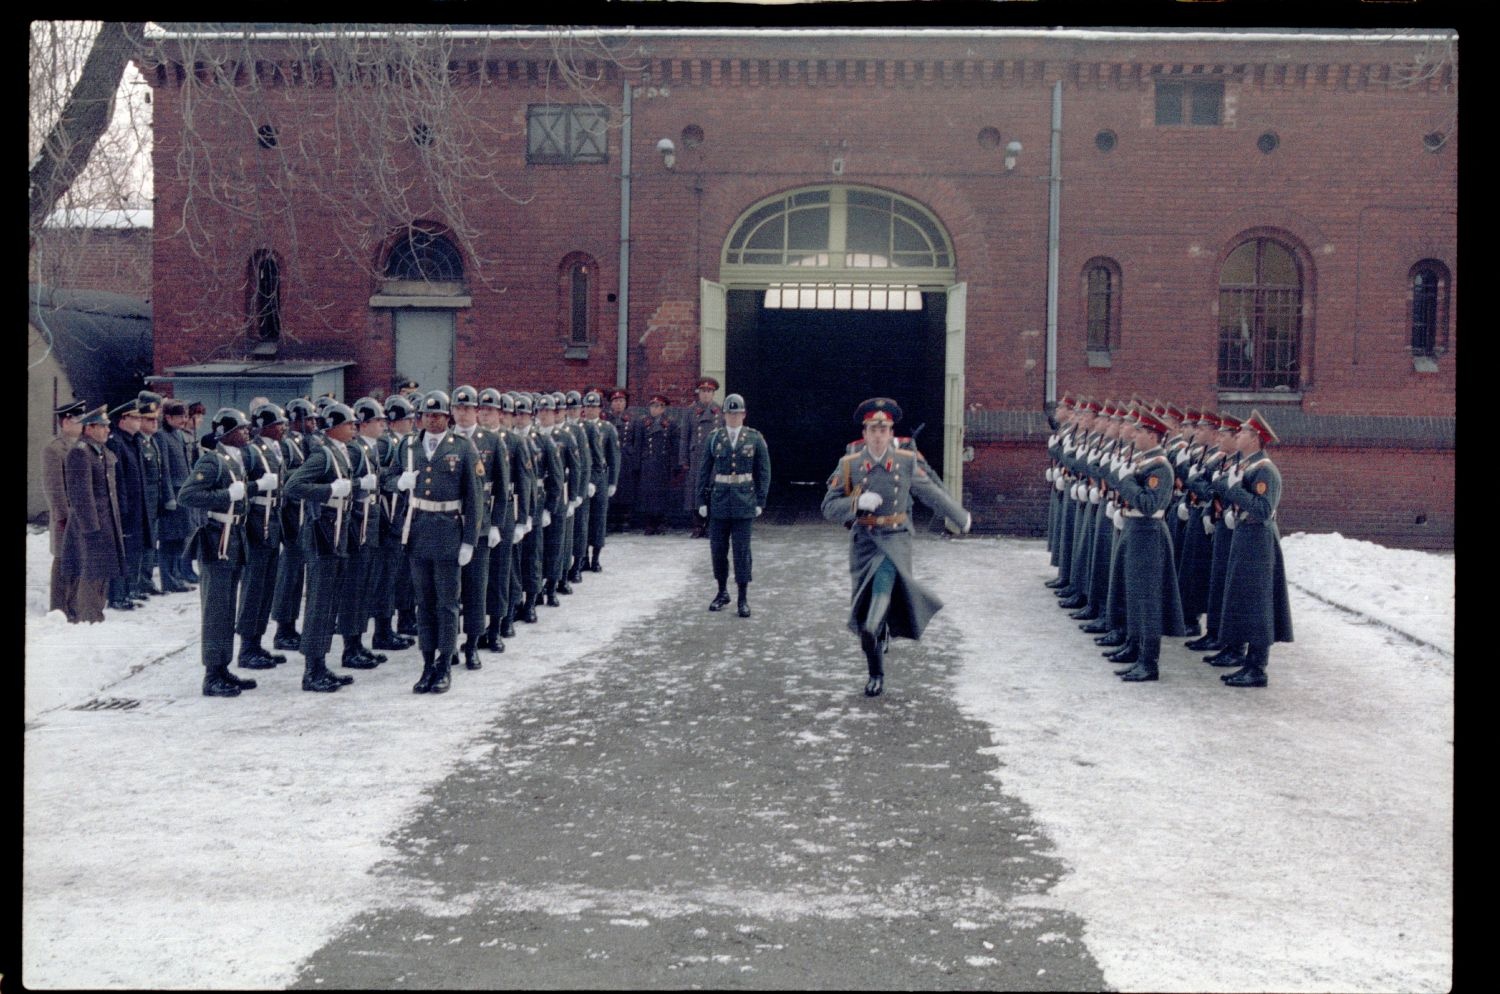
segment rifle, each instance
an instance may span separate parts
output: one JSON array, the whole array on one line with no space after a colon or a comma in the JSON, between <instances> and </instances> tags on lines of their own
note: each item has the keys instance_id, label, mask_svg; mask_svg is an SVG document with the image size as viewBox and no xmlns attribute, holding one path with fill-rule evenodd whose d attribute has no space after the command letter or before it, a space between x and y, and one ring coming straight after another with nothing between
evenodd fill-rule
<instances>
[{"instance_id":1,"label":"rifle","mask_svg":"<svg viewBox=\"0 0 1500 994\"><path fill-rule=\"evenodd\" d=\"M339 502L336 508L336 516L334 538L333 543L335 550L339 547L341 538L344 513L344 509L349 497L338 498ZM328 454L334 470L336 480L343 479L338 462L337 455L330 446Z\"/></svg>"},{"instance_id":2,"label":"rifle","mask_svg":"<svg viewBox=\"0 0 1500 994\"><path fill-rule=\"evenodd\" d=\"M231 500L227 521L221 522L221 537L219 547L219 557L221 561L227 558L229 537L235 512L235 501ZM231 481L235 479L232 465L228 465ZM219 452L219 457L229 464L229 460Z\"/></svg>"},{"instance_id":3,"label":"rifle","mask_svg":"<svg viewBox=\"0 0 1500 994\"><path fill-rule=\"evenodd\" d=\"M413 491L408 492L408 503L402 533L402 545L407 544L414 511ZM413 461L412 449L416 442L411 438L407 438L406 460L407 472L412 472L414 468Z\"/></svg>"}]
</instances>

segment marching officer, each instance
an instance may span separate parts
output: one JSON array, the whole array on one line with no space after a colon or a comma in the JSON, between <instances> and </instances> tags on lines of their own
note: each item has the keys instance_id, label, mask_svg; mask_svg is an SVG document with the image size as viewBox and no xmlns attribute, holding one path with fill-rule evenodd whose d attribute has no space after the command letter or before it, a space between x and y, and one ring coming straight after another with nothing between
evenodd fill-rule
<instances>
[{"instance_id":1,"label":"marching officer","mask_svg":"<svg viewBox=\"0 0 1500 994\"><path fill-rule=\"evenodd\" d=\"M748 587L752 579L751 531L753 519L763 512L770 488L771 468L768 446L759 430L745 426L746 408L741 394L728 395L723 412L725 425L710 432L704 446L693 489L698 499L697 513L709 521L711 563L718 590L708 609L717 612L728 604L727 586L729 546L733 544L735 577L738 590L737 615L749 618Z\"/></svg>"},{"instance_id":2,"label":"marching officer","mask_svg":"<svg viewBox=\"0 0 1500 994\"><path fill-rule=\"evenodd\" d=\"M463 385L455 389L451 404L454 423L453 434L468 440L477 452L475 467L480 478L481 510L478 532L480 538L471 561L462 568L460 581L462 610L463 648L465 667L470 670L478 670L482 665L477 653L480 637L487 633L486 608L491 569L491 558L508 554L510 537L504 530L508 504L509 462L500 435L478 424L480 395L473 386ZM503 651L503 643L495 651Z\"/></svg>"},{"instance_id":3,"label":"marching officer","mask_svg":"<svg viewBox=\"0 0 1500 994\"><path fill-rule=\"evenodd\" d=\"M282 543L282 510L278 485L286 476L284 456L279 442L286 423L284 412L278 405L266 402L251 411L251 426L253 433L241 451L244 457L247 481L255 483L256 495L249 498L245 548L246 557L242 573L239 615L236 630L240 638L238 665L243 669L268 669L286 661L286 655L269 653L261 644L269 622Z\"/></svg>"},{"instance_id":4,"label":"marching officer","mask_svg":"<svg viewBox=\"0 0 1500 994\"><path fill-rule=\"evenodd\" d=\"M343 642L341 666L355 669L371 669L388 659L383 653L374 652L363 645L363 634L374 612L374 595L379 579L381 537L385 527L379 498L380 470L376 441L385 431L384 407L372 397L362 397L352 406L356 430L348 445L354 487L351 496L351 512L348 555L341 578L335 627Z\"/></svg>"},{"instance_id":5,"label":"marching officer","mask_svg":"<svg viewBox=\"0 0 1500 994\"><path fill-rule=\"evenodd\" d=\"M868 677L864 692L867 697L883 693L883 660L886 643L891 636L918 640L930 619L942 608L942 602L915 579L911 564L911 514L913 497L937 511L967 534L972 525L972 515L945 491L927 469L919 453L893 446L894 425L902 418L900 406L890 398L878 397L865 400L856 410L855 419L862 427L865 444L858 451L844 456L829 479L821 509L825 518L850 528L851 609L847 626L858 635L867 661Z\"/></svg>"},{"instance_id":6,"label":"marching officer","mask_svg":"<svg viewBox=\"0 0 1500 994\"><path fill-rule=\"evenodd\" d=\"M68 452L64 467L67 507L61 554L61 577L75 587L74 605L77 621L92 623L104 621L107 584L125 573L126 563L122 524L117 491L116 454L105 445L111 432L106 404L80 416L80 438Z\"/></svg>"},{"instance_id":7,"label":"marching officer","mask_svg":"<svg viewBox=\"0 0 1500 994\"><path fill-rule=\"evenodd\" d=\"M246 554L245 522L249 498L260 494L260 486L247 480L243 449L248 442L250 422L241 410L221 407L210 422L211 431L201 439L202 453L178 495L179 503L202 511L205 518L192 543L200 577L201 651L205 674L201 690L205 696L230 697L257 686L254 680L241 678L229 670L234 654L237 593Z\"/></svg>"},{"instance_id":8,"label":"marching officer","mask_svg":"<svg viewBox=\"0 0 1500 994\"><path fill-rule=\"evenodd\" d=\"M659 391L651 396L646 417L637 422L635 449L638 455L638 480L636 508L647 536L663 532L668 510L671 481L679 449L679 425L666 412L667 396Z\"/></svg>"},{"instance_id":9,"label":"marching officer","mask_svg":"<svg viewBox=\"0 0 1500 994\"><path fill-rule=\"evenodd\" d=\"M305 577L305 563L301 535L308 514L302 500L293 497L283 488L282 502L283 547L279 556L271 617L277 622L277 629L273 639L273 648L280 650L300 651L300 634L295 627L302 603ZM289 425L281 440L284 468L288 477L306 461L314 411L312 404L304 397L290 399L284 409Z\"/></svg>"},{"instance_id":10,"label":"marching officer","mask_svg":"<svg viewBox=\"0 0 1500 994\"><path fill-rule=\"evenodd\" d=\"M696 398L684 413L679 439L678 469L687 476L684 488L684 510L694 514L692 537L701 538L706 535L707 522L698 507L701 503L697 498L692 476L701 465L704 450L709 434L725 424L723 409L713 401L714 395L721 385L714 377L704 376L696 385Z\"/></svg>"},{"instance_id":11,"label":"marching officer","mask_svg":"<svg viewBox=\"0 0 1500 994\"><path fill-rule=\"evenodd\" d=\"M483 507L477 449L450 430L450 397L442 391L434 390L425 395L421 408L423 432L405 437L399 445L395 464L387 473L398 473L395 486L409 495L402 533L413 578L423 673L413 688L414 693L443 693L449 689L457 649L460 571L472 560L478 540Z\"/></svg>"},{"instance_id":12,"label":"marching officer","mask_svg":"<svg viewBox=\"0 0 1500 994\"><path fill-rule=\"evenodd\" d=\"M617 388L609 394L609 409L601 415L615 430L619 445L619 471L615 494L611 497L608 521L612 529L618 531L626 528L633 514L638 470L638 461L635 446L634 418L628 408L629 392L622 388Z\"/></svg>"},{"instance_id":13,"label":"marching officer","mask_svg":"<svg viewBox=\"0 0 1500 994\"><path fill-rule=\"evenodd\" d=\"M66 462L69 451L77 445L83 434L82 416L88 411L84 400L76 400L53 410L57 421L57 434L45 445L42 457L42 477L48 509L49 543L53 558L51 567L49 609L62 612L70 624L80 621L77 610L77 579L62 576L63 539L68 515Z\"/></svg>"},{"instance_id":14,"label":"marching officer","mask_svg":"<svg viewBox=\"0 0 1500 994\"><path fill-rule=\"evenodd\" d=\"M599 449L594 462L593 482L595 487L591 502L588 535L588 545L591 551L583 567L592 572L601 572L600 554L606 540L610 503L617 491L621 472L622 461L619 435L615 426L601 417L602 397L598 391L591 391L583 397L583 424L592 427L599 441Z\"/></svg>"},{"instance_id":15,"label":"marching officer","mask_svg":"<svg viewBox=\"0 0 1500 994\"><path fill-rule=\"evenodd\" d=\"M1236 449L1242 460L1236 471L1223 475L1214 485L1214 492L1228 507L1224 514L1234 516L1233 536L1227 564L1218 637L1230 653L1242 654L1243 668L1221 678L1230 687L1266 687L1266 669L1271 642L1291 642L1293 637L1287 586L1276 518L1282 492L1282 477L1264 447L1280 440L1262 414L1254 409L1236 434Z\"/></svg>"},{"instance_id":16,"label":"marching officer","mask_svg":"<svg viewBox=\"0 0 1500 994\"><path fill-rule=\"evenodd\" d=\"M353 411L346 404L334 403L325 406L323 438L314 444L312 435L302 436L307 446L303 463L292 472L285 488L285 499L303 501L303 518L299 541L305 566L306 600L299 648L304 658L303 691L329 693L354 681L352 676L335 674L327 668L326 657L331 645L343 572L347 568L353 517L354 469L349 448L356 431Z\"/></svg>"}]
</instances>

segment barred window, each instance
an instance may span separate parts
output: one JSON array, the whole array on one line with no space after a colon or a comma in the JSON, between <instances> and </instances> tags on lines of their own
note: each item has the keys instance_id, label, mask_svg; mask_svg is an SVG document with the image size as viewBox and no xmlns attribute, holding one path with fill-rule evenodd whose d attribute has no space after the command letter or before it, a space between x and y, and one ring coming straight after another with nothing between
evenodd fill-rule
<instances>
[{"instance_id":1,"label":"barred window","mask_svg":"<svg viewBox=\"0 0 1500 994\"><path fill-rule=\"evenodd\" d=\"M1416 356L1434 357L1447 349L1449 278L1448 270L1443 264L1434 260L1423 260L1414 266L1409 275L1411 294L1410 346L1412 354Z\"/></svg>"},{"instance_id":2,"label":"barred window","mask_svg":"<svg viewBox=\"0 0 1500 994\"><path fill-rule=\"evenodd\" d=\"M1186 125L1193 126L1218 126L1221 122L1224 87L1222 82L1175 80L1162 79L1155 83L1155 123L1160 126Z\"/></svg>"},{"instance_id":3,"label":"barred window","mask_svg":"<svg viewBox=\"0 0 1500 994\"><path fill-rule=\"evenodd\" d=\"M1236 247L1226 259L1220 273L1218 376L1220 389L1260 391L1295 391L1301 387L1302 360L1303 276L1297 256L1289 247L1269 238L1253 238Z\"/></svg>"},{"instance_id":4,"label":"barred window","mask_svg":"<svg viewBox=\"0 0 1500 994\"><path fill-rule=\"evenodd\" d=\"M1111 259L1095 258L1084 266L1084 281L1086 334L1086 348L1089 352L1106 353L1118 348L1119 340L1120 273L1119 265Z\"/></svg>"},{"instance_id":5,"label":"barred window","mask_svg":"<svg viewBox=\"0 0 1500 994\"><path fill-rule=\"evenodd\" d=\"M552 163L556 164L603 163L608 161L608 125L609 113L607 108L583 105L529 105L527 112L527 163Z\"/></svg>"},{"instance_id":6,"label":"barred window","mask_svg":"<svg viewBox=\"0 0 1500 994\"><path fill-rule=\"evenodd\" d=\"M252 255L250 266L249 314L253 330L261 341L275 341L279 339L281 330L280 306L281 302L280 265L271 250L261 250Z\"/></svg>"},{"instance_id":7,"label":"barred window","mask_svg":"<svg viewBox=\"0 0 1500 994\"><path fill-rule=\"evenodd\" d=\"M463 262L458 250L446 237L419 229L414 229L393 247L387 260L385 272L386 279L437 282L460 281L463 277Z\"/></svg>"}]
</instances>

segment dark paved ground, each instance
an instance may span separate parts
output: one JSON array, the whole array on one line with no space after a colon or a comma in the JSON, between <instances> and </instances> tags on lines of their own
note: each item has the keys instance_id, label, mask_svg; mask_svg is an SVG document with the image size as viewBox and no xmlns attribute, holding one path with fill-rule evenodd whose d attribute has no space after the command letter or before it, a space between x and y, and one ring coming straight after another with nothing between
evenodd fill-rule
<instances>
[{"instance_id":1,"label":"dark paved ground","mask_svg":"<svg viewBox=\"0 0 1500 994\"><path fill-rule=\"evenodd\" d=\"M516 699L469 757L433 756L454 769L394 842L400 856L379 871L390 884L388 904L362 914L304 965L297 986L309 988L911 988L1096 990L1104 984L1073 916L1028 906L1027 898L1050 890L1062 871L1022 805L1002 793L985 729L961 716L950 695L953 637L939 619L924 643L897 642L888 661L889 689L882 699L863 698L863 660L844 624L847 591L845 534L831 525L758 526L752 619L706 612L712 585L664 598L658 613L626 631L612 654L587 658L541 688ZM692 544L708 576L706 542ZM617 571L584 582L622 582ZM520 634L515 649L544 635Z\"/></svg>"}]
</instances>

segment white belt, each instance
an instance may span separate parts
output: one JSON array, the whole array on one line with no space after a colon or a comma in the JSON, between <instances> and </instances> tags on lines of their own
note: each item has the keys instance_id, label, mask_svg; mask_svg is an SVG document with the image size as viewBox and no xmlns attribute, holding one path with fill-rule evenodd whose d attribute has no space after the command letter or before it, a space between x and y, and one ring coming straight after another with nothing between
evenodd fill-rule
<instances>
[{"instance_id":1,"label":"white belt","mask_svg":"<svg viewBox=\"0 0 1500 994\"><path fill-rule=\"evenodd\" d=\"M251 503L264 506L269 506L273 504L274 498L268 494L261 496L255 496L248 498Z\"/></svg>"},{"instance_id":2,"label":"white belt","mask_svg":"<svg viewBox=\"0 0 1500 994\"><path fill-rule=\"evenodd\" d=\"M459 512L462 508L462 502L458 500L446 501L433 501L412 497L411 506L418 510L432 512Z\"/></svg>"},{"instance_id":3,"label":"white belt","mask_svg":"<svg viewBox=\"0 0 1500 994\"><path fill-rule=\"evenodd\" d=\"M347 508L349 497L335 497L331 496L323 502L324 509L334 511Z\"/></svg>"},{"instance_id":4,"label":"white belt","mask_svg":"<svg viewBox=\"0 0 1500 994\"><path fill-rule=\"evenodd\" d=\"M716 474L714 478L714 483L735 484L753 482L755 476L751 473L743 473L741 474Z\"/></svg>"},{"instance_id":5,"label":"white belt","mask_svg":"<svg viewBox=\"0 0 1500 994\"><path fill-rule=\"evenodd\" d=\"M1143 518L1147 516L1142 512L1132 509L1126 509L1122 512L1124 516L1134 518ZM1154 519L1163 519L1165 515L1165 510L1159 510L1152 513L1150 517Z\"/></svg>"},{"instance_id":6,"label":"white belt","mask_svg":"<svg viewBox=\"0 0 1500 994\"><path fill-rule=\"evenodd\" d=\"M209 519L232 525L241 523L244 519L244 515L220 512L210 511L206 513Z\"/></svg>"}]
</instances>

